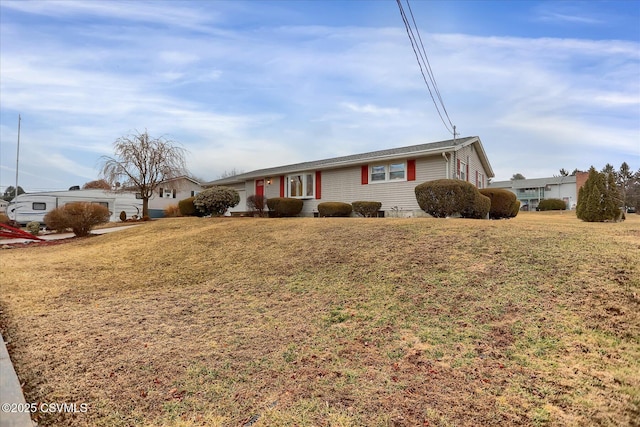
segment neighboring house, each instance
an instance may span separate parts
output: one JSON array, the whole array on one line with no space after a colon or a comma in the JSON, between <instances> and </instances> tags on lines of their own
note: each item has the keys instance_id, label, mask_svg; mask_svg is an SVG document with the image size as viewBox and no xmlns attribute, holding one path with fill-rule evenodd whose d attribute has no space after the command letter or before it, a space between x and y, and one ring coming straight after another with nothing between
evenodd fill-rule
<instances>
[{"instance_id":1,"label":"neighboring house","mask_svg":"<svg viewBox=\"0 0 640 427\"><path fill-rule=\"evenodd\" d=\"M205 188L196 180L187 176L181 176L176 178L161 182L156 189L153 195L149 200L149 216L152 218L160 218L164 216L164 210L171 205L177 205L179 201L196 195Z\"/></svg>"},{"instance_id":2,"label":"neighboring house","mask_svg":"<svg viewBox=\"0 0 640 427\"><path fill-rule=\"evenodd\" d=\"M317 213L317 205L322 202L335 201L350 203L356 201L377 201L382 203L381 211L387 216L414 216L423 214L417 203L414 190L416 185L426 181L445 178L460 179L470 182L483 189L494 174L479 137L467 137L458 139L390 149L258 170L208 182L204 186L222 185L234 188L240 193L241 201L237 207L230 209L231 213L247 212L246 200L249 195L262 195L268 198L277 197L292 197L304 200L302 216L311 216Z\"/></svg>"},{"instance_id":3,"label":"neighboring house","mask_svg":"<svg viewBox=\"0 0 640 427\"><path fill-rule=\"evenodd\" d=\"M578 176L566 176L543 178L502 181L493 182L488 186L491 188L502 188L507 189L513 192L521 203L521 209L526 210L535 210L541 200L548 199L560 199L564 201L568 209L575 209L577 202L577 196L579 188L585 183L581 178L583 173L579 173Z\"/></svg>"}]
</instances>

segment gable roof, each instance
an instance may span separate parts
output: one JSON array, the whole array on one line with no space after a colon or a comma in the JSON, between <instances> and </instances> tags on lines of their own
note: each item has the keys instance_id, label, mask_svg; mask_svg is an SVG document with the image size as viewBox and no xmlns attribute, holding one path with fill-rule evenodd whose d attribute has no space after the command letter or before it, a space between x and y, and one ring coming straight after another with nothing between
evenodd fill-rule
<instances>
[{"instance_id":1,"label":"gable roof","mask_svg":"<svg viewBox=\"0 0 640 427\"><path fill-rule=\"evenodd\" d=\"M494 177L493 172L479 138L475 136L416 145L388 149L338 157L256 170L204 183L203 186L222 185L243 182L247 180L310 170L322 170L366 164L371 162L411 157L422 157L436 155L443 153L456 151L463 147L475 144L481 161L489 177Z\"/></svg>"},{"instance_id":2,"label":"gable roof","mask_svg":"<svg viewBox=\"0 0 640 427\"><path fill-rule=\"evenodd\" d=\"M183 179L189 181L190 181L195 184L201 186L202 184L196 180L196 179L186 175L183 175L167 179L162 181L157 184L161 185L160 184L168 183L172 181L175 181Z\"/></svg>"}]
</instances>

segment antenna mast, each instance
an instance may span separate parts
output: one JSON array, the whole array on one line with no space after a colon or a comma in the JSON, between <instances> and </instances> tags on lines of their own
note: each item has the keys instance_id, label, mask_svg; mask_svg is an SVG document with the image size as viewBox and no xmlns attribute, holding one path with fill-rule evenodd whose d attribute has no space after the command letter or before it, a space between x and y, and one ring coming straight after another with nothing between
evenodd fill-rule
<instances>
[{"instance_id":1,"label":"antenna mast","mask_svg":"<svg viewBox=\"0 0 640 427\"><path fill-rule=\"evenodd\" d=\"M14 194L14 198L18 196L18 175L19 155L20 134L21 118L20 114L19 113L18 131L17 146L16 165L15 186Z\"/></svg>"}]
</instances>

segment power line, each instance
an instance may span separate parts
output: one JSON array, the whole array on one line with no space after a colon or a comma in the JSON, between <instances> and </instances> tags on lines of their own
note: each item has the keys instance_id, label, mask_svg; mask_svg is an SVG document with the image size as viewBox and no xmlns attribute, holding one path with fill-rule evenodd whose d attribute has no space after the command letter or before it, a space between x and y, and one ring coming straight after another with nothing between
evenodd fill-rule
<instances>
[{"instance_id":1,"label":"power line","mask_svg":"<svg viewBox=\"0 0 640 427\"><path fill-rule=\"evenodd\" d=\"M414 35L414 31L403 8L401 0L396 0L408 36L422 75L436 110L443 124L448 131L453 134L455 139L456 133L455 127L452 123L445 106L434 76L420 35L418 29L411 7L408 0L406 0L413 23L417 37ZM434 91L436 95L448 122L446 122L434 95Z\"/></svg>"}]
</instances>

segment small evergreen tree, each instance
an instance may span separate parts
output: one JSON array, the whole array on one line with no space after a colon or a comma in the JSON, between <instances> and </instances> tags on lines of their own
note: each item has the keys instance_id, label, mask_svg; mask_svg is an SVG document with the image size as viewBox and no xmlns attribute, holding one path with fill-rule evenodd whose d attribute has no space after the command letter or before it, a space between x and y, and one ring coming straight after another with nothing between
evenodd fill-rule
<instances>
[{"instance_id":1,"label":"small evergreen tree","mask_svg":"<svg viewBox=\"0 0 640 427\"><path fill-rule=\"evenodd\" d=\"M589 170L589 175L587 180L583 186L579 191L576 212L577 217L587 222L596 222L616 220L620 217L621 213L619 208L620 198L615 182L615 176L612 172L607 173L599 172L598 173L593 166Z\"/></svg>"},{"instance_id":2,"label":"small evergreen tree","mask_svg":"<svg viewBox=\"0 0 640 427\"><path fill-rule=\"evenodd\" d=\"M221 186L214 186L203 191L196 195L193 203L197 209L204 214L222 215L226 212L228 208L234 207L238 205L240 201L240 197L238 192L232 188Z\"/></svg>"}]
</instances>

